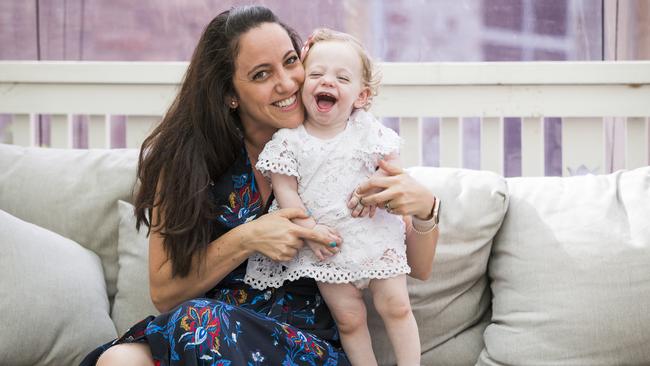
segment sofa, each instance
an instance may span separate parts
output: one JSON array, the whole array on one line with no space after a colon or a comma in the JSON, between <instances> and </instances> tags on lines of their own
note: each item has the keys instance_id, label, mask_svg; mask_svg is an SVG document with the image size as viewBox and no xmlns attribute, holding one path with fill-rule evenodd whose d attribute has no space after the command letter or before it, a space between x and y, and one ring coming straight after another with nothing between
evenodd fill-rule
<instances>
[{"instance_id":1,"label":"sofa","mask_svg":"<svg viewBox=\"0 0 650 366\"><path fill-rule=\"evenodd\" d=\"M564 177L506 178L490 172L448 168L416 167L408 171L442 199L440 237L431 278L426 281L409 279L409 289L420 332L423 365L650 365L650 166L606 175ZM0 145L0 365L75 365L89 350L116 337L131 324L156 311L150 300L147 279L147 238L135 229L132 202L138 151L126 149L104 150L69 150ZM370 309L369 324L377 357L382 365L395 365L395 359L378 315Z\"/></svg>"}]
</instances>

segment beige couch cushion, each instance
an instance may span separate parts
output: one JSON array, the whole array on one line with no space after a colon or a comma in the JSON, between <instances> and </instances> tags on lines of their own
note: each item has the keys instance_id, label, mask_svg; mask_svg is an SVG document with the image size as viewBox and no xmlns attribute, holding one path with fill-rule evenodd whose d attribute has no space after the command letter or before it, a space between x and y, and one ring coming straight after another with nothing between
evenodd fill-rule
<instances>
[{"instance_id":1,"label":"beige couch cushion","mask_svg":"<svg viewBox=\"0 0 650 366\"><path fill-rule=\"evenodd\" d=\"M485 331L485 349L481 355L479 365L650 365L650 167L603 176L587 176L564 178L509 178L510 206L502 228L495 240L489 271L494 298L492 322Z\"/></svg>"},{"instance_id":2,"label":"beige couch cushion","mask_svg":"<svg viewBox=\"0 0 650 366\"><path fill-rule=\"evenodd\" d=\"M138 150L81 150L38 148L28 148L17 146L0 144L0 208L17 217L57 233L78 243L96 253L101 259L110 299L116 293L118 224L117 199L130 201L135 180L135 173Z\"/></svg>"},{"instance_id":3,"label":"beige couch cushion","mask_svg":"<svg viewBox=\"0 0 650 366\"><path fill-rule=\"evenodd\" d=\"M108 313L109 307L100 260L95 254L72 241L52 232L14 217L0 209L0 313L3 321L0 330L0 365L77 365L86 353L116 336L115 329Z\"/></svg>"},{"instance_id":4,"label":"beige couch cushion","mask_svg":"<svg viewBox=\"0 0 650 366\"><path fill-rule=\"evenodd\" d=\"M138 232L135 226L134 206L127 202L118 201L119 213L119 240L118 244L119 268L117 283L117 292L111 314L119 335L123 334L128 328L149 315L158 315L159 313L153 304L150 297L148 277L148 240L146 236L146 226Z\"/></svg>"},{"instance_id":5,"label":"beige couch cushion","mask_svg":"<svg viewBox=\"0 0 650 366\"><path fill-rule=\"evenodd\" d=\"M422 167L409 169L409 173L441 199L440 237L433 266L433 276L427 281L409 279L408 283L413 311L418 324L423 355L422 365L474 365L483 346L482 333L487 323L491 297L488 285L486 270L493 237L500 226L507 207L507 190L504 178L494 173L460 169ZM381 320L371 308L369 314L369 325L373 339L373 345L378 361L383 365L394 365L396 361Z\"/></svg>"}]
</instances>

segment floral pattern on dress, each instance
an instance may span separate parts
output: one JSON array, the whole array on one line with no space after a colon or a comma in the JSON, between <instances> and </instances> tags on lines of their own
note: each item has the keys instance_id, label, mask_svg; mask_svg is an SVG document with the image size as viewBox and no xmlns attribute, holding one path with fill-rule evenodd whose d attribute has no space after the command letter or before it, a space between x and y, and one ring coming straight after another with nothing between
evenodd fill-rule
<instances>
[{"instance_id":1,"label":"floral pattern on dress","mask_svg":"<svg viewBox=\"0 0 650 366\"><path fill-rule=\"evenodd\" d=\"M256 188L254 174L252 173L246 173L232 176L234 191L229 194L227 205L222 205L223 213L218 216L218 220L227 227L232 228L255 219L257 215L251 215L252 212L257 212L261 209L262 201L261 196Z\"/></svg>"},{"instance_id":2,"label":"floral pattern on dress","mask_svg":"<svg viewBox=\"0 0 650 366\"><path fill-rule=\"evenodd\" d=\"M220 355L219 350L219 334L221 329L221 325L218 317L212 315L213 312L207 307L200 308L189 306L187 309L187 314L180 319L180 326L187 332L180 336L179 342L185 341L185 348L196 346L200 347L209 346L211 352ZM200 348L198 352L203 352Z\"/></svg>"}]
</instances>

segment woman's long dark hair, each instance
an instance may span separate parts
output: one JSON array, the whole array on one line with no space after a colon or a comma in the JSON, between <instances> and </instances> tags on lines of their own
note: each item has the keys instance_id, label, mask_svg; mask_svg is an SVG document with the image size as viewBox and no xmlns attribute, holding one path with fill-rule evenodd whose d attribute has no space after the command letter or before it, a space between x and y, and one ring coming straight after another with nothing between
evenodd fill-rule
<instances>
[{"instance_id":1,"label":"woman's long dark hair","mask_svg":"<svg viewBox=\"0 0 650 366\"><path fill-rule=\"evenodd\" d=\"M286 29L298 53L301 42L296 32L279 21L271 10L260 6L246 6L223 12L216 16L205 29L194 51L179 92L162 121L144 141L139 156L137 175L141 184L135 196L135 211L138 229L143 224L148 227L148 234L153 230L161 234L168 259L172 261L172 275L186 276L193 264L200 265L202 261L194 259L202 258L214 234L212 221L216 218L216 205L210 200L208 187L211 180L216 180L232 165L243 146L243 133L238 114L227 106L227 98L236 96L232 80L235 70L235 60L241 35L263 23L277 23ZM156 207L163 220L152 216L152 207Z\"/></svg>"}]
</instances>

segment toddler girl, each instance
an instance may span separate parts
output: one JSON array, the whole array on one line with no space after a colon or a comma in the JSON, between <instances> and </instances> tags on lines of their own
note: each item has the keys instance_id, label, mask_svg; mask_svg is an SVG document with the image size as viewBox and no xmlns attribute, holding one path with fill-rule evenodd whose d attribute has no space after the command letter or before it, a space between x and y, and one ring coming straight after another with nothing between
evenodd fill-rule
<instances>
[{"instance_id":1,"label":"toddler girl","mask_svg":"<svg viewBox=\"0 0 650 366\"><path fill-rule=\"evenodd\" d=\"M304 208L311 213L310 219L294 220L297 224L327 233L343 244L335 256L318 244L307 242L311 250L304 248L290 262L276 262L260 254L249 257L245 281L255 288L278 287L285 281L306 277L314 278L337 323L345 351L353 365L376 365L366 320L366 311L360 290L369 287L377 309L389 309L380 312L400 365L420 365L420 342L416 323L410 307L405 275L410 272L405 251L405 225L401 216L393 215L388 210L365 207L355 192L357 186L377 172L378 161L383 158L395 165L398 161L400 139L395 132L383 126L367 111L378 84L369 56L359 42L350 35L320 28L308 40L301 55L306 73L301 96L308 115L304 124L294 129L282 129L276 132L259 157L256 168L270 178L277 203L281 208L292 207Z\"/></svg>"}]
</instances>

